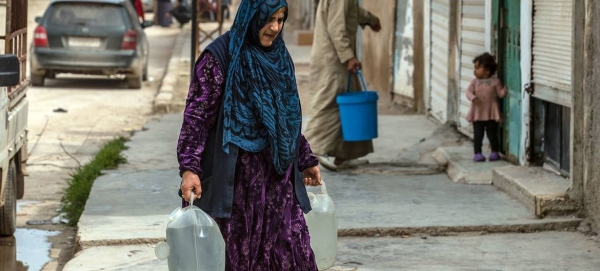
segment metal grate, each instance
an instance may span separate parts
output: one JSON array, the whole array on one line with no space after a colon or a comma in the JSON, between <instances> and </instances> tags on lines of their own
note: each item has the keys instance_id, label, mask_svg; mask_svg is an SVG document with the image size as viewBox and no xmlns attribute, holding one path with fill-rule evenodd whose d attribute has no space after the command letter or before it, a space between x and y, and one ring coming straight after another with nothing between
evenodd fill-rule
<instances>
[{"instance_id":1,"label":"metal grate","mask_svg":"<svg viewBox=\"0 0 600 271\"><path fill-rule=\"evenodd\" d=\"M29 84L26 72L27 50L27 0L8 0L0 3L5 3L6 9L6 16L5 35L0 37L0 39L4 41L5 54L15 54L19 58L20 66L20 84L14 87L9 87L9 95L11 98L21 93Z\"/></svg>"}]
</instances>

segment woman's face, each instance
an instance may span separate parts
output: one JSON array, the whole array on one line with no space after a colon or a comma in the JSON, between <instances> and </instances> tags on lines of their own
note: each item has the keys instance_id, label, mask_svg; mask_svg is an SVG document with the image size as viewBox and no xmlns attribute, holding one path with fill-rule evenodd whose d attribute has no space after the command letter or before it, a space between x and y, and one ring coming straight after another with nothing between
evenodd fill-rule
<instances>
[{"instance_id":1,"label":"woman's face","mask_svg":"<svg viewBox=\"0 0 600 271\"><path fill-rule=\"evenodd\" d=\"M277 37L280 33L283 28L285 14L283 9L281 9L272 14L271 16L267 21L266 25L259 31L259 38L260 42L263 47L267 47L271 46L273 42Z\"/></svg>"}]
</instances>

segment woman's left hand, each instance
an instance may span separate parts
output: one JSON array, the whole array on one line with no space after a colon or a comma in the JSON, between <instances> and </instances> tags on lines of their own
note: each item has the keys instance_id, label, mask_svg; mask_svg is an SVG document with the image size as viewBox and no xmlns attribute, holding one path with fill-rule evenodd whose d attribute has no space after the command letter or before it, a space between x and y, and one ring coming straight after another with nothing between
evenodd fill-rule
<instances>
[{"instance_id":1,"label":"woman's left hand","mask_svg":"<svg viewBox=\"0 0 600 271\"><path fill-rule=\"evenodd\" d=\"M314 166L306 169L303 172L303 180L305 185L310 186L317 186L322 184L321 179L320 170L318 166Z\"/></svg>"}]
</instances>

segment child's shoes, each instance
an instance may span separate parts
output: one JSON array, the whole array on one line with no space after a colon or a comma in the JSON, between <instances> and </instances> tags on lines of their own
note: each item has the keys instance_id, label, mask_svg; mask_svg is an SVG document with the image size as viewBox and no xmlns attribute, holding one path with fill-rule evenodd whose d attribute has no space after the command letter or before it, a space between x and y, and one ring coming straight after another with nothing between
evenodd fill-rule
<instances>
[{"instance_id":1,"label":"child's shoes","mask_svg":"<svg viewBox=\"0 0 600 271\"><path fill-rule=\"evenodd\" d=\"M484 157L482 153L476 153L473 158L473 161L476 162L482 162L486 161L485 155Z\"/></svg>"},{"instance_id":2,"label":"child's shoes","mask_svg":"<svg viewBox=\"0 0 600 271\"><path fill-rule=\"evenodd\" d=\"M498 152L492 152L489 157L489 161L496 161L500 160L500 156Z\"/></svg>"}]
</instances>

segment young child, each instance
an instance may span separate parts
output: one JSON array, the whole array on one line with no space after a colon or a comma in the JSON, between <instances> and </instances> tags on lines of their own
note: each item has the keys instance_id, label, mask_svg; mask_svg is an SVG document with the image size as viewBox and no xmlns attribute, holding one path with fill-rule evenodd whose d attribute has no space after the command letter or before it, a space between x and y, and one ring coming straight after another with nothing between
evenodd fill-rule
<instances>
[{"instance_id":1,"label":"young child","mask_svg":"<svg viewBox=\"0 0 600 271\"><path fill-rule=\"evenodd\" d=\"M498 130L498 123L502 121L499 107L498 98L503 98L507 92L506 86L503 87L499 79L492 77L497 70L497 66L493 57L489 53L485 53L474 58L474 74L476 78L472 80L466 92L466 96L472 102L471 107L466 119L473 123L474 133L474 162L481 162L486 161L486 157L482 153L482 142L486 131L490 143L492 152L489 157L489 161L496 161L500 159L499 153L499 145L497 132Z\"/></svg>"}]
</instances>

